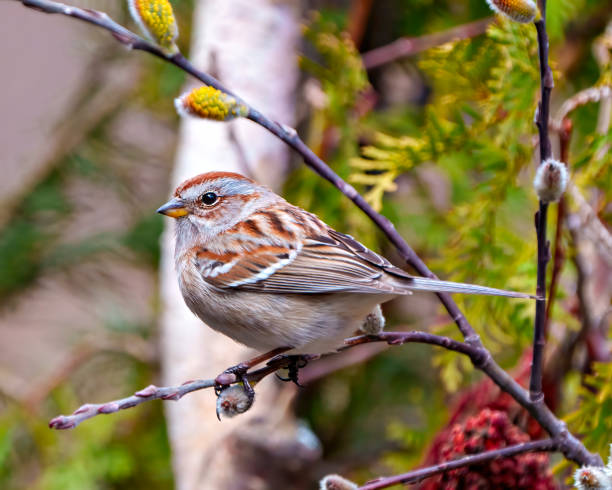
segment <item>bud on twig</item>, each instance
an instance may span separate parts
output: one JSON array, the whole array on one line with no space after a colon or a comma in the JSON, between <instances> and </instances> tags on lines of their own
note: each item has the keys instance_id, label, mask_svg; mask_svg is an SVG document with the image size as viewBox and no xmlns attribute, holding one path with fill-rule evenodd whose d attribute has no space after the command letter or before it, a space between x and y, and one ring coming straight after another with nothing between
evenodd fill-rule
<instances>
[{"instance_id":1,"label":"bud on twig","mask_svg":"<svg viewBox=\"0 0 612 490\"><path fill-rule=\"evenodd\" d=\"M331 474L324 477L320 482L320 490L354 490L358 488L356 484L346 479L339 475L335 474Z\"/></svg>"},{"instance_id":2,"label":"bud on twig","mask_svg":"<svg viewBox=\"0 0 612 490\"><path fill-rule=\"evenodd\" d=\"M558 201L566 189L568 181L568 172L566 167L563 163L553 159L547 159L538 166L533 184L539 199L545 203Z\"/></svg>"},{"instance_id":3,"label":"bud on twig","mask_svg":"<svg viewBox=\"0 0 612 490\"><path fill-rule=\"evenodd\" d=\"M539 18L539 11L535 3L531 0L486 0L491 9L497 13L504 15L514 21L521 23L529 23Z\"/></svg>"},{"instance_id":4,"label":"bud on twig","mask_svg":"<svg viewBox=\"0 0 612 490\"><path fill-rule=\"evenodd\" d=\"M574 484L576 489L581 490L612 490L612 481L608 473L604 468L591 466L586 466L576 470L574 474Z\"/></svg>"},{"instance_id":5,"label":"bud on twig","mask_svg":"<svg viewBox=\"0 0 612 490\"><path fill-rule=\"evenodd\" d=\"M128 4L131 15L140 28L147 37L169 54L174 54L179 51L175 43L178 36L178 29L172 7L169 0L128 0Z\"/></svg>"},{"instance_id":6,"label":"bud on twig","mask_svg":"<svg viewBox=\"0 0 612 490\"><path fill-rule=\"evenodd\" d=\"M217 416L220 420L222 416L230 418L247 411L251 408L254 399L246 390L242 384L236 384L222 390L217 399Z\"/></svg>"},{"instance_id":7,"label":"bud on twig","mask_svg":"<svg viewBox=\"0 0 612 490\"><path fill-rule=\"evenodd\" d=\"M243 104L238 102L235 98L220 91L210 86L203 86L186 93L175 99L175 106L178 113L182 116L191 116L219 121L225 121L240 117L244 117L248 115L249 109Z\"/></svg>"},{"instance_id":8,"label":"bud on twig","mask_svg":"<svg viewBox=\"0 0 612 490\"><path fill-rule=\"evenodd\" d=\"M377 335L383 331L385 324L385 318L382 312L380 305L378 305L372 312L367 315L365 320L361 327L361 329L365 334L370 335Z\"/></svg>"}]
</instances>

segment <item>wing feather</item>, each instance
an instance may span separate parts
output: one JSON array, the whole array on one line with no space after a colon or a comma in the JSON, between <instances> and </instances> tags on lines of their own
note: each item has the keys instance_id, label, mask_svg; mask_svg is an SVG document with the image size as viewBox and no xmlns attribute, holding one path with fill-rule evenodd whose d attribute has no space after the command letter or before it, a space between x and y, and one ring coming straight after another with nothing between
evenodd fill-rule
<instances>
[{"instance_id":1,"label":"wing feather","mask_svg":"<svg viewBox=\"0 0 612 490\"><path fill-rule=\"evenodd\" d=\"M370 251L348 236L334 232L334 234L343 237L353 248L330 235L308 238L294 248L272 247L262 247L225 262L219 256L211 257L209 253L206 258L198 263L203 279L213 286L222 289L233 288L243 290L276 293L287 293L306 294L340 292L374 293L385 294L400 292L390 284L381 280L384 274L383 265L391 266L385 259ZM355 244L359 245L359 256L354 252Z\"/></svg>"},{"instance_id":2,"label":"wing feather","mask_svg":"<svg viewBox=\"0 0 612 490\"><path fill-rule=\"evenodd\" d=\"M216 288L287 294L308 294L341 292L379 294L411 294L410 290L438 291L454 293L490 295L525 298L534 298L527 294L473 285L412 276L348 236L327 228L327 235L310 237L300 242L283 245L262 245L246 250L241 254L230 252L219 254L204 249L196 254L200 274L207 283Z\"/></svg>"}]
</instances>

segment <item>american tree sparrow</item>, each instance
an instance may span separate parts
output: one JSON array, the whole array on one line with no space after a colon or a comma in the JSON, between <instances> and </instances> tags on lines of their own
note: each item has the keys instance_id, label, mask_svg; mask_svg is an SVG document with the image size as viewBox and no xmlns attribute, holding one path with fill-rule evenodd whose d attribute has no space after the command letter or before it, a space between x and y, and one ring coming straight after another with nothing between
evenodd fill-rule
<instances>
[{"instance_id":1,"label":"american tree sparrow","mask_svg":"<svg viewBox=\"0 0 612 490\"><path fill-rule=\"evenodd\" d=\"M298 354L316 354L334 351L361 326L369 333L382 328L384 322L379 305L400 295L411 294L412 290L493 295L526 298L530 295L473 285L414 277L364 246L350 236L335 231L314 215L291 204L267 188L239 174L224 172L211 172L191 178L179 185L172 199L156 211L176 219L175 263L181 292L189 309L209 326L243 344L262 352ZM256 359L269 359L271 355Z\"/></svg>"}]
</instances>

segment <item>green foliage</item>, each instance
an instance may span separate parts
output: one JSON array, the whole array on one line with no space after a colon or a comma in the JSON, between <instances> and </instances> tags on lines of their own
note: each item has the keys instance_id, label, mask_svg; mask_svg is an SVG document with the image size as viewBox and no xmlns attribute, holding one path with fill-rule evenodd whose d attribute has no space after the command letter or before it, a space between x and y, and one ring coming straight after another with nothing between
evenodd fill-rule
<instances>
[{"instance_id":1,"label":"green foliage","mask_svg":"<svg viewBox=\"0 0 612 490\"><path fill-rule=\"evenodd\" d=\"M605 200L609 203L612 198L612 153L608 150L612 145L612 130L609 130L606 134L600 135L595 134L587 138L585 146L577 156L573 167L574 173L574 180L577 186L583 189L590 188L595 188L605 196Z\"/></svg>"},{"instance_id":2,"label":"green foliage","mask_svg":"<svg viewBox=\"0 0 612 490\"><path fill-rule=\"evenodd\" d=\"M373 187L368 195L372 204L380 209L384 190L389 189L394 177L424 163L443 161L447 171L455 173L453 183L465 192L455 200L473 200L472 186L496 196L514 182L519 172L530 161L531 153L529 137L534 133L532 118L539 84L535 35L531 27L506 21L490 27L486 39L479 41L468 40L449 44L429 51L420 64L429 77L434 89L434 98L426 108L424 124L411 136L394 137L378 135L374 145L365 147L361 157L351 162L355 171L351 177L353 181L367 183Z\"/></svg>"},{"instance_id":3,"label":"green foliage","mask_svg":"<svg viewBox=\"0 0 612 490\"><path fill-rule=\"evenodd\" d=\"M320 62L306 57L300 57L301 67L320 82L323 91L328 99L324 112L325 116L332 124L339 125L347 122L347 112L352 112L359 96L369 85L359 54L347 33L339 32L332 22L325 22L320 16L316 16L311 24L303 30L305 39L312 43L321 58Z\"/></svg>"},{"instance_id":4,"label":"green foliage","mask_svg":"<svg viewBox=\"0 0 612 490\"><path fill-rule=\"evenodd\" d=\"M369 87L359 54L347 35L339 32L335 24L317 15L308 27L304 27L304 36L316 50L316 55L311 58L304 56L300 57L300 64L304 70L316 79L316 86L320 88L322 103L315 108L310 122L308 145L328 163L343 178L347 179L351 171L348 161L359 153L358 143L360 116L356 108L361 96ZM341 230L363 237L373 247L374 227L342 194L332 190L330 185L315 175L307 168L300 166L287 181L286 193L291 201L319 215L331 225Z\"/></svg>"},{"instance_id":5,"label":"green foliage","mask_svg":"<svg viewBox=\"0 0 612 490\"><path fill-rule=\"evenodd\" d=\"M570 429L582 435L585 445L591 450L600 454L605 459L609 452L612 439L612 363L595 363L593 367L593 373L585 377L584 384L580 387L578 392L579 402L576 409L565 418Z\"/></svg>"},{"instance_id":6,"label":"green foliage","mask_svg":"<svg viewBox=\"0 0 612 490\"><path fill-rule=\"evenodd\" d=\"M549 38L553 41L559 40L563 35L563 31L568 22L579 12L584 9L586 0L559 0L555 1L547 2L546 22Z\"/></svg>"},{"instance_id":7,"label":"green foliage","mask_svg":"<svg viewBox=\"0 0 612 490\"><path fill-rule=\"evenodd\" d=\"M78 393L77 379L89 370L87 362L58 388L53 391L48 401L33 413L14 402L0 398L3 409L0 413L0 487L7 490L26 488L45 490L120 488L142 488L163 489L172 487L172 477L169 452L161 403L146 405L130 411L124 411L112 417L99 417L69 432L50 431L47 426L47 420L58 413L68 413L85 401ZM115 381L114 396L136 390L144 385L149 378L147 369L130 360L117 357L97 356L89 362L100 362L114 372L121 365L121 383ZM112 396L104 386L104 380L96 373L101 396Z\"/></svg>"},{"instance_id":8,"label":"green foliage","mask_svg":"<svg viewBox=\"0 0 612 490\"><path fill-rule=\"evenodd\" d=\"M419 65L431 88L431 95L423 109L390 108L359 119L351 118L357 98L333 93L336 87L354 87L348 74L355 65L345 55L332 59L333 65L324 69L307 61L303 66L318 78L332 108L315 110L310 125L310 147L318 148L327 127L341 124L340 138L331 155L323 155L342 175L355 185L377 210L383 210L436 273L447 279L530 292L534 290L536 243L532 216L538 205L531 187L534 137L538 134L533 121L540 88L538 52L535 28L500 19L480 38L450 43L421 54ZM489 297L456 296L456 300L498 362L510 369L533 340L533 303ZM387 425L388 436L401 447L382 458L391 471L402 471L416 463L432 433L438 429L446 411L427 400L415 404L433 407L431 417L415 415L412 403L409 416ZM353 218L350 209L342 209L329 189L322 188L302 171L290 191L290 198L302 195L302 205L324 216L335 227L340 214ZM449 392L455 392L474 379L470 360L452 352L434 349L426 364L436 367L435 375ZM604 148L609 137L588 138L575 167L585 169L585 180L609 193L609 154L593 162L596 148ZM348 447L345 439L334 431L340 419L345 423L357 414L344 411L331 413L324 402L310 400L311 418L326 447ZM548 8L555 42L580 6L560 4ZM445 322L430 328L437 333L457 337L457 327L444 316ZM382 361L358 372L386 380ZM340 150L359 140L368 142L357 154ZM559 307L554 314L570 329L576 325ZM431 2L424 1L410 6L410 10L431 9ZM422 387L422 380L406 367L405 376ZM339 393L342 382L331 379L332 393ZM430 185L425 175L434 173L437 188ZM351 387L352 400L361 399L357 388ZM340 425L346 433L358 430L349 425ZM379 407L395 402L382 398ZM348 162L336 160L337 155L349 158ZM595 118L591 115L584 120L592 125ZM361 421L367 416L355 409ZM438 194L449 195L441 203ZM323 29L319 23L310 29ZM411 358L409 366L420 361Z\"/></svg>"},{"instance_id":9,"label":"green foliage","mask_svg":"<svg viewBox=\"0 0 612 490\"><path fill-rule=\"evenodd\" d=\"M448 279L526 291L532 290L535 273L535 240L524 240L529 227L534 201L520 175L532 158L531 139L535 131L532 121L539 85L537 46L533 27L502 21L491 26L484 39L450 43L430 51L423 56L421 66L433 86L433 97L425 109L425 120L412 135L400 136L377 135L373 145L364 147L361 158L353 159L351 181L368 185L367 199L378 209L382 208L383 194L395 190L395 178L406 174L418 179L417 167L434 164L437 172L446 179L451 190L449 207L438 209L425 203L430 222L442 222L445 238L438 258L428 260L434 270ZM531 339L532 312L526 303L481 297L457 297L460 306L468 312L494 354L503 354L501 360L511 365ZM441 351L434 358L448 389L458 389L461 385L461 373L469 372L471 366L456 356ZM440 333L451 334L457 330L450 324L440 329ZM425 229L421 236L430 236L430 229ZM433 198L426 193L421 198L426 201Z\"/></svg>"},{"instance_id":10,"label":"green foliage","mask_svg":"<svg viewBox=\"0 0 612 490\"><path fill-rule=\"evenodd\" d=\"M0 238L0 297L5 299L11 294L24 288L36 278L41 269L43 259L48 250L48 242L57 235L57 223L70 212L70 207L62 191L63 177L59 172L53 172L50 176L37 185L12 214L12 218L2 231Z\"/></svg>"}]
</instances>

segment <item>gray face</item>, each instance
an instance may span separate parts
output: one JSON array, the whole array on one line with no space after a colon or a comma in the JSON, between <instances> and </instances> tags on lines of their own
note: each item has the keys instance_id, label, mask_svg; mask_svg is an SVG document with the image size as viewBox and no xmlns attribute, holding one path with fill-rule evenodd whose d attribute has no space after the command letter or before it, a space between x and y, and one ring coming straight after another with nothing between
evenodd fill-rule
<instances>
[{"instance_id":1,"label":"gray face","mask_svg":"<svg viewBox=\"0 0 612 490\"><path fill-rule=\"evenodd\" d=\"M192 185L183 189L179 188L176 198L180 199L188 212L186 216L178 219L177 232L193 236L199 231L200 240L207 241L245 219L255 211L273 200L274 194L267 189L247 180L225 177Z\"/></svg>"}]
</instances>

